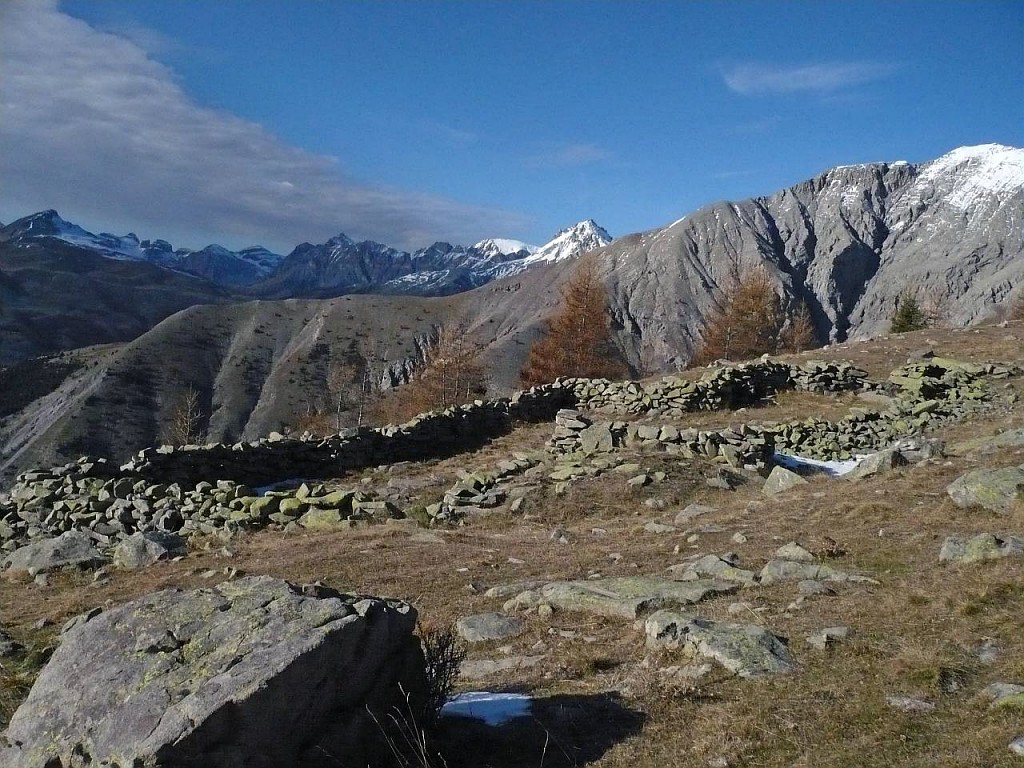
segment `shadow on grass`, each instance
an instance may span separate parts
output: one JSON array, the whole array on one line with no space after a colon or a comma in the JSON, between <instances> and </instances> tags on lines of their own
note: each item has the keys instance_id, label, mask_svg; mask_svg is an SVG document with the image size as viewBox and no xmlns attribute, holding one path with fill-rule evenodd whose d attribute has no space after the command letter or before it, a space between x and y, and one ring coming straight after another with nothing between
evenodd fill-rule
<instances>
[{"instance_id":1,"label":"shadow on grass","mask_svg":"<svg viewBox=\"0 0 1024 768\"><path fill-rule=\"evenodd\" d=\"M442 755L447 768L563 768L593 763L615 745L640 732L646 719L645 715L626 706L616 693L593 695L558 695L534 700L529 714L512 720L500 726L489 726L481 720L462 717L447 717L442 719L433 742L434 749Z\"/></svg>"}]
</instances>

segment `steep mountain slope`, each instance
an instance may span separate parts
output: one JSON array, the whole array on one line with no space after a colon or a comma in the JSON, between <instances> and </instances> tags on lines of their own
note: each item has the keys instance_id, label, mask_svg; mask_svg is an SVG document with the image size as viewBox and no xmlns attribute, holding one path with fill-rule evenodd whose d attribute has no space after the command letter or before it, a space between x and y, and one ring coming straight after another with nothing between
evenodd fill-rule
<instances>
[{"instance_id":1,"label":"steep mountain slope","mask_svg":"<svg viewBox=\"0 0 1024 768\"><path fill-rule=\"evenodd\" d=\"M840 167L768 197L709 206L665 228L622 238L596 254L611 291L614 313L640 368L654 370L686 362L704 322L736 275L758 264L768 265L788 303L807 302L821 340L840 340L885 332L898 295L909 288L940 305L952 324L968 324L990 315L1024 279L1024 150L991 145L957 150L933 162L917 166L899 162Z\"/></svg>"},{"instance_id":2,"label":"steep mountain slope","mask_svg":"<svg viewBox=\"0 0 1024 768\"><path fill-rule=\"evenodd\" d=\"M334 365L357 367L364 357L373 353L388 360L379 369L389 386L404 382L432 332L454 312L450 301L400 297L348 296L330 300L261 301L192 307L172 316L128 344L72 351L50 360L27 361L0 375L0 402L11 400L25 379L55 379L50 391L11 413L0 408L0 477L7 477L31 463L68 461L85 452L122 460L135 451L164 441L180 397L188 386L198 391L203 429L211 440L232 442L241 438L251 439L293 426L312 409L329 408L328 373Z\"/></svg>"},{"instance_id":3,"label":"steep mountain slope","mask_svg":"<svg viewBox=\"0 0 1024 768\"><path fill-rule=\"evenodd\" d=\"M229 292L199 278L161 268L150 263L110 259L60 240L19 243L14 241L0 242L0 365L42 354L94 344L128 340L136 337L169 315L191 305L228 301L234 298Z\"/></svg>"}]
</instances>

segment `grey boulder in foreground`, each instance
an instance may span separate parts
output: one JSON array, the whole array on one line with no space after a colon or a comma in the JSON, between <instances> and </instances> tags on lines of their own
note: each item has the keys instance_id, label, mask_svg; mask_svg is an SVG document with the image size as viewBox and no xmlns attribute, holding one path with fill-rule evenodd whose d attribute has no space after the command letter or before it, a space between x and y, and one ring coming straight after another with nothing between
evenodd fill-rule
<instances>
[{"instance_id":1,"label":"grey boulder in foreground","mask_svg":"<svg viewBox=\"0 0 1024 768\"><path fill-rule=\"evenodd\" d=\"M418 700L424 685L423 659L415 629L416 610L401 602L345 595L321 586L301 588L271 577L250 577L204 589L160 591L102 613L69 629L27 698L11 720L0 762L6 768L33 768L62 765L250 768L361 764L381 748L373 744L380 732L371 710L383 725L392 706L406 711L405 696Z\"/></svg>"}]
</instances>

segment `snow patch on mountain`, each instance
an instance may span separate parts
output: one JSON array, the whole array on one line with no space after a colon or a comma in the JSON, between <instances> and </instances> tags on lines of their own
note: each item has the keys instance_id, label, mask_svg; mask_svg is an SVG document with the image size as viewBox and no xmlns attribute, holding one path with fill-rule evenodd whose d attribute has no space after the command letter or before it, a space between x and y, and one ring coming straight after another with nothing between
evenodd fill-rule
<instances>
[{"instance_id":1,"label":"snow patch on mountain","mask_svg":"<svg viewBox=\"0 0 1024 768\"><path fill-rule=\"evenodd\" d=\"M1024 188L1024 150L997 144L987 144L978 146L960 147L933 161L923 165L915 184L915 192L926 197L930 191L940 187L945 193L943 198L946 204L964 211L971 209L987 198L1008 198L1018 189Z\"/></svg>"}]
</instances>

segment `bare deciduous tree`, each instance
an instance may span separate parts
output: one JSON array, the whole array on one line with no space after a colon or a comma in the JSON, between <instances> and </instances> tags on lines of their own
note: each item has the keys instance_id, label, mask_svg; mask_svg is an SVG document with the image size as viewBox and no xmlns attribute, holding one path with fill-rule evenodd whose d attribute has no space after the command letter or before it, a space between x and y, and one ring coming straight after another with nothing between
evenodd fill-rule
<instances>
[{"instance_id":1,"label":"bare deciduous tree","mask_svg":"<svg viewBox=\"0 0 1024 768\"><path fill-rule=\"evenodd\" d=\"M190 383L178 397L171 414L171 421L167 431L167 442L172 445L183 445L197 443L204 439L205 435L202 426L203 416L200 404L200 392Z\"/></svg>"}]
</instances>

